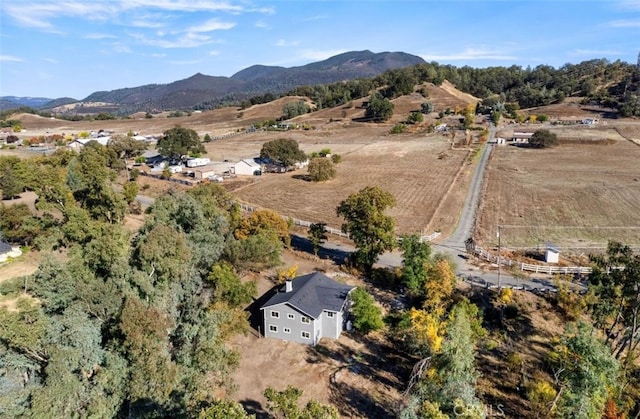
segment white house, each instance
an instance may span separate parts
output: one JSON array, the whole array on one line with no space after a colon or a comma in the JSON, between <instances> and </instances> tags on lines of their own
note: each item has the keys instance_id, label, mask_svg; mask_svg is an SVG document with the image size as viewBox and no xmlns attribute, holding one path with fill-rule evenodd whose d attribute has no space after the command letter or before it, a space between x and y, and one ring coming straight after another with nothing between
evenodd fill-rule
<instances>
[{"instance_id":1,"label":"white house","mask_svg":"<svg viewBox=\"0 0 640 419\"><path fill-rule=\"evenodd\" d=\"M67 146L77 151L83 148L87 143L91 141L95 141L104 146L106 146L110 140L109 135L104 137L88 138L78 138L69 143Z\"/></svg>"},{"instance_id":2,"label":"white house","mask_svg":"<svg viewBox=\"0 0 640 419\"><path fill-rule=\"evenodd\" d=\"M243 159L236 163L230 168L232 172L237 175L252 175L261 174L262 170L261 165L256 162L252 159Z\"/></svg>"}]
</instances>

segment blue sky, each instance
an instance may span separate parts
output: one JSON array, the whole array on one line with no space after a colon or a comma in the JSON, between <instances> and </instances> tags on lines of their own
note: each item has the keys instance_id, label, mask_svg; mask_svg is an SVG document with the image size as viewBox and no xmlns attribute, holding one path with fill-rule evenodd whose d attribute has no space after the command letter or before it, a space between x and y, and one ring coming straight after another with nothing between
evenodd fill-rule
<instances>
[{"instance_id":1,"label":"blue sky","mask_svg":"<svg viewBox=\"0 0 640 419\"><path fill-rule=\"evenodd\" d=\"M636 63L640 46L640 0L540 0L536 1L514 0L492 1L470 0L353 0L333 1L273 0L1 0L0 5L0 96L74 97L81 100L93 92L158 83L163 84L186 78L198 72L213 76L229 76L253 64L291 67L325 59L342 52L368 49L374 52L401 51L420 56L428 61L475 67L545 64L555 66L598 58Z\"/></svg>"}]
</instances>

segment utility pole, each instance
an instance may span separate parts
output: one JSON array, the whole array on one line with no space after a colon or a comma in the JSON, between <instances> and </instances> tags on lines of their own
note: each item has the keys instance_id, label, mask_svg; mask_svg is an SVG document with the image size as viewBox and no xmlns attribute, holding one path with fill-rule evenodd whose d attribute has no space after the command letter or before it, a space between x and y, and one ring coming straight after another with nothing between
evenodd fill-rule
<instances>
[{"instance_id":1,"label":"utility pole","mask_svg":"<svg viewBox=\"0 0 640 419\"><path fill-rule=\"evenodd\" d=\"M501 226L499 223L497 232L498 242L498 255L497 259L498 267L498 290L502 289L501 288Z\"/></svg>"}]
</instances>

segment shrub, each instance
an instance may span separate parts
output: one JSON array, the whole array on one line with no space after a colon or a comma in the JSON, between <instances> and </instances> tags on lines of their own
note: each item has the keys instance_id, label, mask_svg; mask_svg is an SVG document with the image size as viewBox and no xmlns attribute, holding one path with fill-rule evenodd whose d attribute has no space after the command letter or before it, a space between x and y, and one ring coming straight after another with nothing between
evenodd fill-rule
<instances>
[{"instance_id":1,"label":"shrub","mask_svg":"<svg viewBox=\"0 0 640 419\"><path fill-rule=\"evenodd\" d=\"M390 133L393 134L400 134L405 132L406 130L406 125L403 123L398 123L391 129Z\"/></svg>"}]
</instances>

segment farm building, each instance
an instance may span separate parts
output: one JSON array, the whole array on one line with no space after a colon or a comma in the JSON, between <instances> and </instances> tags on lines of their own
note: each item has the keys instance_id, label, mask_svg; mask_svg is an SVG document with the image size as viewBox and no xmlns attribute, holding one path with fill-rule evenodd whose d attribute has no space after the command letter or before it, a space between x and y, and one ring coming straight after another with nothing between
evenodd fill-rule
<instances>
[{"instance_id":1,"label":"farm building","mask_svg":"<svg viewBox=\"0 0 640 419\"><path fill-rule=\"evenodd\" d=\"M349 294L355 287L339 283L319 272L315 272L286 281L266 303L260 308L263 320L264 336L306 344L315 345L324 337L335 339L339 337L346 324L349 305Z\"/></svg>"},{"instance_id":2,"label":"farm building","mask_svg":"<svg viewBox=\"0 0 640 419\"><path fill-rule=\"evenodd\" d=\"M72 141L68 145L68 147L74 150L78 151L84 147L87 143L91 141L95 141L104 146L106 146L110 140L110 137L97 137L95 138L78 138Z\"/></svg>"},{"instance_id":3,"label":"farm building","mask_svg":"<svg viewBox=\"0 0 640 419\"><path fill-rule=\"evenodd\" d=\"M558 247L551 243L546 243L545 262L550 263L558 263L559 261L559 256L560 252Z\"/></svg>"},{"instance_id":4,"label":"farm building","mask_svg":"<svg viewBox=\"0 0 640 419\"><path fill-rule=\"evenodd\" d=\"M257 163L254 159L243 159L233 165L231 168L232 173L238 175L252 175L261 174L262 170L261 165Z\"/></svg>"},{"instance_id":5,"label":"farm building","mask_svg":"<svg viewBox=\"0 0 640 419\"><path fill-rule=\"evenodd\" d=\"M517 144L528 143L534 133L533 131L514 131L512 138L512 142Z\"/></svg>"}]
</instances>

